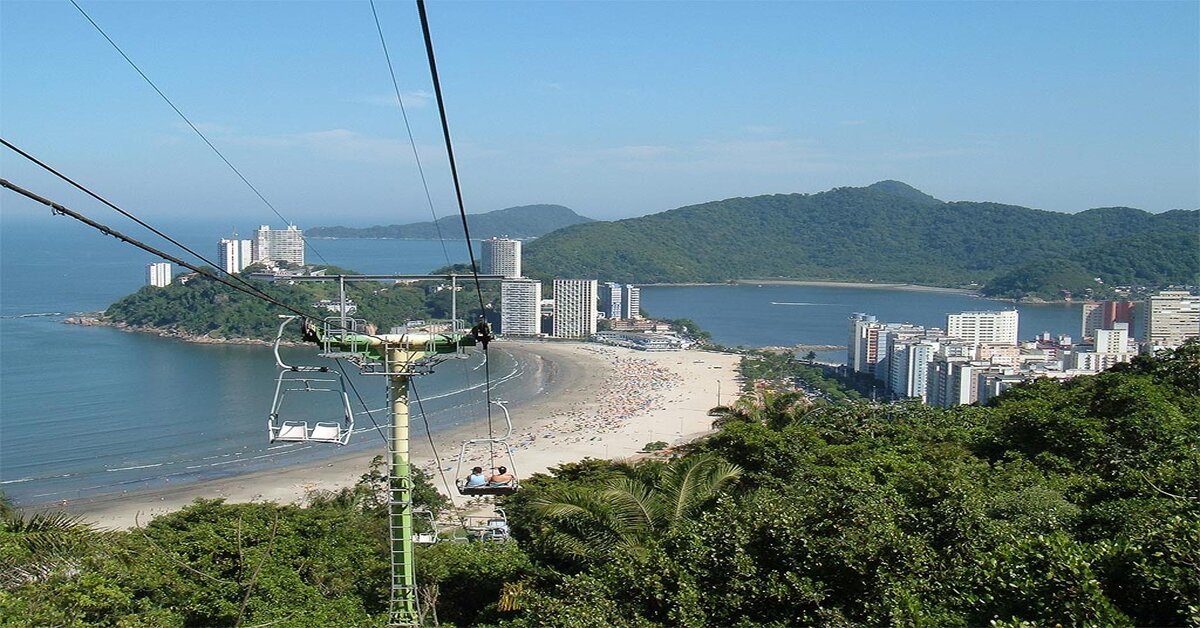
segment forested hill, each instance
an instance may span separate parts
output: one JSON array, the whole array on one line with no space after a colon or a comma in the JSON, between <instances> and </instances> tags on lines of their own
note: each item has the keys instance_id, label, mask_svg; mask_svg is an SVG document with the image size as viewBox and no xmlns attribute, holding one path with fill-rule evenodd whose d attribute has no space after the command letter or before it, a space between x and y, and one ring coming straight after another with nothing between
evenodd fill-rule
<instances>
[{"instance_id":1,"label":"forested hill","mask_svg":"<svg viewBox=\"0 0 1200 628\"><path fill-rule=\"evenodd\" d=\"M564 206L543 204L514 207L468 216L472 238L508 237L521 239L538 237L560 228L594 221ZM433 239L440 237L451 239L464 239L464 234L460 217L452 215L437 220L400 225L376 226L364 228L339 227L316 227L305 230L307 236L317 238Z\"/></svg>"},{"instance_id":2,"label":"forested hill","mask_svg":"<svg viewBox=\"0 0 1200 628\"><path fill-rule=\"evenodd\" d=\"M542 277L580 277L629 282L713 282L749 278L773 278L899 282L955 286L986 282L1024 267L1053 266L1068 258L1092 285L1098 276L1108 285L1135 283L1195 283L1200 272L1200 248L1197 241L1200 212L1179 210L1157 214L1129 208L1104 208L1069 214L987 202L944 202L897 181L885 181L861 188L844 187L817 194L786 194L730 199L690 206L633 219L577 225L549 234L526 247L524 262L526 271Z\"/></svg>"}]
</instances>

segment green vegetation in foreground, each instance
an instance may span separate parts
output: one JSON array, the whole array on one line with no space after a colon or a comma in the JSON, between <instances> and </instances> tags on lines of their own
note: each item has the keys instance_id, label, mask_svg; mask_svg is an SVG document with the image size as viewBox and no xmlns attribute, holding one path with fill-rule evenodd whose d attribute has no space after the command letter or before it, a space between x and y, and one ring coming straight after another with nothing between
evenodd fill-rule
<instances>
[{"instance_id":1,"label":"green vegetation in foreground","mask_svg":"<svg viewBox=\"0 0 1200 628\"><path fill-rule=\"evenodd\" d=\"M541 626L1054 625L1175 626L1200 624L1200 341L1069 383L1041 380L1012 389L990 406L943 410L917 405L813 404L794 394L763 389L720 417L721 430L669 461L568 463L523 481L521 491L505 501L516 544L445 543L417 548L418 576L428 619L454 625ZM70 520L3 514L0 540L0 625L182 626L186 625L385 626L388 585L386 534L378 475L353 489L317 498L307 507L201 501L181 512L157 518L142 530L101 534Z\"/></svg>"},{"instance_id":2,"label":"green vegetation in foreground","mask_svg":"<svg viewBox=\"0 0 1200 628\"><path fill-rule=\"evenodd\" d=\"M204 276L195 276L185 284L176 281L164 288L145 287L111 305L103 316L110 322L168 330L188 335L225 339L246 338L272 340L276 337L281 309ZM452 310L450 290L435 290L439 282L423 282L408 284L392 284L372 282L355 282L346 284L347 296L359 307L353 317L368 320L384 330L412 319L449 318ZM320 319L334 314L328 310L312 308L312 304L323 299L337 300L337 282L287 284L247 280L283 303ZM458 293L459 317L468 320L478 317L478 299L473 285L467 285ZM498 297L498 287L484 286L484 300L489 302ZM357 274L335 268L327 274Z\"/></svg>"},{"instance_id":3,"label":"green vegetation in foreground","mask_svg":"<svg viewBox=\"0 0 1200 628\"><path fill-rule=\"evenodd\" d=\"M992 203L940 201L897 181L885 181L862 188L838 188L818 194L790 194L727 199L626 220L572 226L544 236L525 247L524 270L535 277L594 277L609 281L645 283L721 282L747 278L883 282L983 288L989 296L1017 298L1032 295L1058 299L1065 288L1078 297L1088 292L1102 297L1110 286L1200 283L1200 211L1179 210L1156 214L1128 208L1101 208L1070 214ZM1061 265L1064 257L1076 261L1064 272L1045 273Z\"/></svg>"},{"instance_id":4,"label":"green vegetation in foreground","mask_svg":"<svg viewBox=\"0 0 1200 628\"><path fill-rule=\"evenodd\" d=\"M504 209L470 216L471 235L473 239L484 239L492 237L508 237L520 239L535 238L560 228L593 221L561 205L531 205ZM465 239L460 216L448 216L438 220L400 225L376 226L364 228L336 227L314 227L306 230L306 236L323 238L439 239Z\"/></svg>"}]
</instances>

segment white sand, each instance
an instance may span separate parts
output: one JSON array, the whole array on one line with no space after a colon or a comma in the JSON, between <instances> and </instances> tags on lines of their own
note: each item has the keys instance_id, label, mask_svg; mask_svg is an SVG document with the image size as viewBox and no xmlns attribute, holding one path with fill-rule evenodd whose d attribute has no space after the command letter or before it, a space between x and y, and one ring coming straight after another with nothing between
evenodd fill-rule
<instances>
[{"instance_id":1,"label":"white sand","mask_svg":"<svg viewBox=\"0 0 1200 628\"><path fill-rule=\"evenodd\" d=\"M647 442L685 443L709 431L712 419L706 412L720 403L730 403L739 394L736 367L740 356L699 351L649 353L585 342L498 342L500 348L535 353L547 375L547 386L533 401L510 406L515 429L512 438L514 471L523 478L564 462L593 458L622 459L634 456ZM354 484L366 470L374 453L364 453L311 465L298 465L161 490L83 500L70 506L69 510L102 527L127 528L161 514L179 510L199 498L223 498L231 502L272 501L283 503L300 502L311 490L333 490ZM477 425L434 435L448 482L453 483L463 440L486 436L486 427ZM445 492L427 441L412 441L414 463L434 474L433 483ZM462 467L488 463L486 454L479 451L477 461L470 452ZM499 455L495 464L507 464L507 456ZM462 505L462 498L454 494L457 504Z\"/></svg>"}]
</instances>

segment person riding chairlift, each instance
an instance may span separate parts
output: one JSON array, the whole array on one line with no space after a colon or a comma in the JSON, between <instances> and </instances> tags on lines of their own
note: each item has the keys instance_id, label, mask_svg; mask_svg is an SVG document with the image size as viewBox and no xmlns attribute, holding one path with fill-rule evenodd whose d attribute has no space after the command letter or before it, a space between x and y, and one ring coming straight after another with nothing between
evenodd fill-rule
<instances>
[{"instance_id":1,"label":"person riding chairlift","mask_svg":"<svg viewBox=\"0 0 1200 628\"><path fill-rule=\"evenodd\" d=\"M511 484L515 478L504 466L499 466L497 469L498 473L491 476L488 480L488 486L496 487L503 486L507 486Z\"/></svg>"},{"instance_id":2,"label":"person riding chairlift","mask_svg":"<svg viewBox=\"0 0 1200 628\"><path fill-rule=\"evenodd\" d=\"M488 478L483 473L483 468L477 466L472 469L472 473L467 477L465 486L471 488L487 486L488 482Z\"/></svg>"}]
</instances>

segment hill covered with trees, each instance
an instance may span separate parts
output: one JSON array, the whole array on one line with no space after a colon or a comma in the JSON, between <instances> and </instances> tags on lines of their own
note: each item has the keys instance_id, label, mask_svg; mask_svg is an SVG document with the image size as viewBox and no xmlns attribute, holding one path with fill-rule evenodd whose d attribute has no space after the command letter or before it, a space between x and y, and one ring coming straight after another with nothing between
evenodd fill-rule
<instances>
[{"instance_id":1,"label":"hill covered with trees","mask_svg":"<svg viewBox=\"0 0 1200 628\"><path fill-rule=\"evenodd\" d=\"M107 323L169 332L186 337L203 336L219 340L240 339L274 340L277 332L279 308L202 275L194 274L185 283L178 280L163 288L146 286L110 305L102 316ZM347 282L346 296L359 307L354 317L368 320L385 330L413 319L449 319L452 310L450 290L437 290L438 282L428 281L411 283ZM320 300L338 300L337 282L289 283L282 281L270 283L249 277L249 282L278 300L319 320L335 313L313 306ZM470 321L479 315L474 285L464 285L458 294L459 317ZM494 300L499 289L484 287L485 300ZM328 268L328 274L357 274L335 268Z\"/></svg>"},{"instance_id":2,"label":"hill covered with trees","mask_svg":"<svg viewBox=\"0 0 1200 628\"><path fill-rule=\"evenodd\" d=\"M514 207L468 216L472 238L508 237L519 239L535 238L564 227L591 222L592 219L581 216L565 206L541 204ZM356 228L339 226L315 227L306 230L306 236L316 238L428 239L465 239L460 216L452 215L437 220L407 224Z\"/></svg>"},{"instance_id":3,"label":"hill covered with trees","mask_svg":"<svg viewBox=\"0 0 1200 628\"><path fill-rule=\"evenodd\" d=\"M898 181L885 181L861 188L838 188L818 194L790 194L728 199L625 220L575 225L544 236L524 248L525 271L539 277L578 277L641 283L719 282L737 279L766 278L894 282L960 287L997 282L990 295L1013 297L1071 287L1081 293L1085 288L1134 284L1195 284L1200 276L1200 211L1174 211L1158 214L1127 208L1103 208L1068 214L993 203L940 201ZM1071 259L1070 274L1050 277L1037 274L1060 265Z\"/></svg>"},{"instance_id":4,"label":"hill covered with trees","mask_svg":"<svg viewBox=\"0 0 1200 628\"><path fill-rule=\"evenodd\" d=\"M719 431L667 460L569 463L523 481L521 491L504 501L516 543L441 543L417 548L418 579L428 624L515 626L679 626L1030 625L1181 626L1200 622L1200 341L1071 382L1041 380L1013 388L986 407L931 408L917 405L815 404L787 391L761 387L729 407L716 409ZM97 532L67 517L0 512L0 624L10 626L79 625L146 626L177 625L384 626L388 599L386 479L371 471L354 489L314 496L307 508L261 503L230 505L211 499L128 532ZM422 479L415 501L442 508Z\"/></svg>"}]
</instances>

